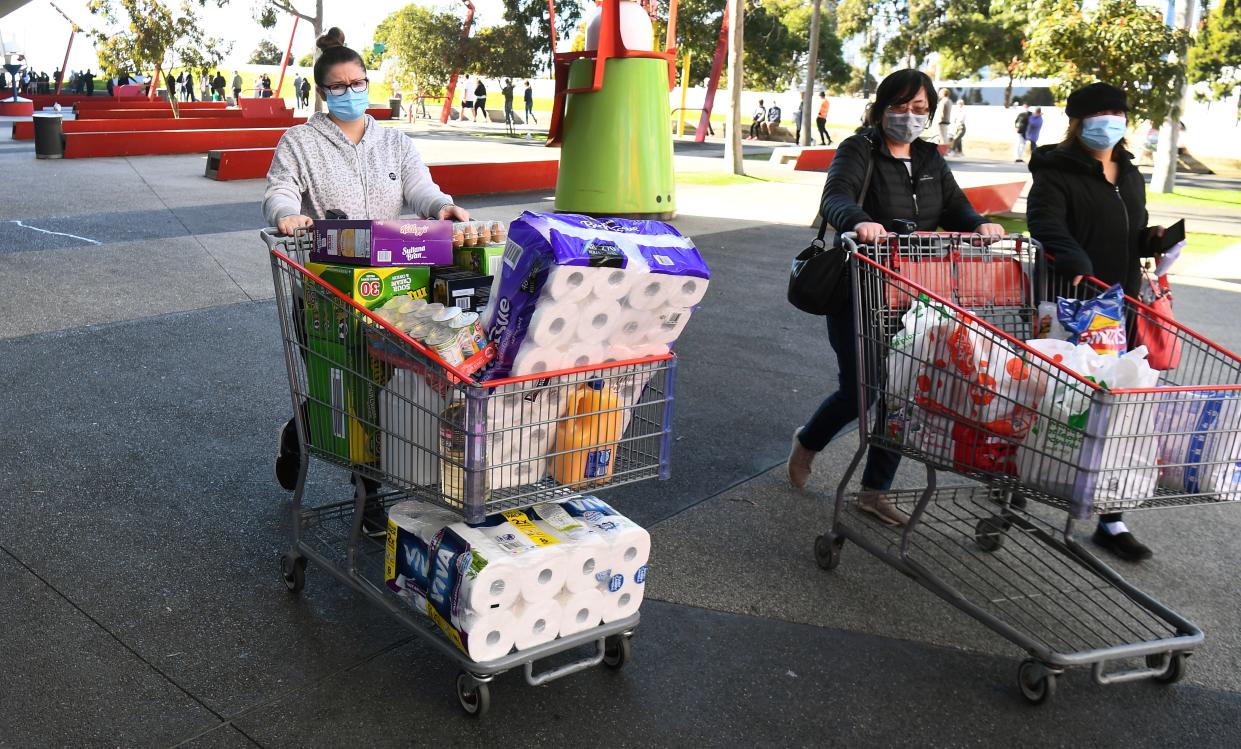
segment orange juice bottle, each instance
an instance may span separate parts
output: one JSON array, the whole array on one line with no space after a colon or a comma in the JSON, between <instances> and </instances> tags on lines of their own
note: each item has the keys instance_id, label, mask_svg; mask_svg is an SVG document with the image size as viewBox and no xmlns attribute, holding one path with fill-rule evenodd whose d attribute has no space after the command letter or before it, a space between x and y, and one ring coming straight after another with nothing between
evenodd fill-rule
<instances>
[{"instance_id":1,"label":"orange juice bottle","mask_svg":"<svg viewBox=\"0 0 1241 749\"><path fill-rule=\"evenodd\" d=\"M591 380L580 387L569 403L566 418L558 424L555 451L561 454L554 456L552 463L552 475L559 483L591 485L605 483L612 475L617 445L622 433L623 425L622 404L616 392L601 380Z\"/></svg>"}]
</instances>

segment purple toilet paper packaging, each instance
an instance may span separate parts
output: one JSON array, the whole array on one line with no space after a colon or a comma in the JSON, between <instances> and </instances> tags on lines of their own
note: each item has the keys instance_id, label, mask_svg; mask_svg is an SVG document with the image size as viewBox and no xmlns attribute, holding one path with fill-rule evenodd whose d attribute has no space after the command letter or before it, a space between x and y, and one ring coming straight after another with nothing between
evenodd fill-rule
<instances>
[{"instance_id":1,"label":"purple toilet paper packaging","mask_svg":"<svg viewBox=\"0 0 1241 749\"><path fill-rule=\"evenodd\" d=\"M704 286L711 273L692 241L667 224L659 221L588 217L582 215L523 212L510 226L500 270L493 283L491 300L483 319L491 342L496 345L496 357L487 373L488 380L506 377L512 373L515 358L525 339L537 304L551 275L560 268L621 268L630 273L683 277L687 284Z\"/></svg>"}]
</instances>

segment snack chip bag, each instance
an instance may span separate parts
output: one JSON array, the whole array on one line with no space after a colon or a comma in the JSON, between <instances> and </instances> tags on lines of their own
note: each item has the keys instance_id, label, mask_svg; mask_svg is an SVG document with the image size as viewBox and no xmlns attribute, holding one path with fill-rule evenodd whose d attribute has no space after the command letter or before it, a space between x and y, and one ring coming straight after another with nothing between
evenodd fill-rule
<instances>
[{"instance_id":1,"label":"snack chip bag","mask_svg":"<svg viewBox=\"0 0 1241 749\"><path fill-rule=\"evenodd\" d=\"M1124 293L1120 284L1116 284L1094 298L1085 301L1059 298L1057 302L1059 320L1065 331L1071 334L1070 342L1089 345L1096 353L1105 356L1119 356L1126 351L1126 336L1124 320Z\"/></svg>"}]
</instances>

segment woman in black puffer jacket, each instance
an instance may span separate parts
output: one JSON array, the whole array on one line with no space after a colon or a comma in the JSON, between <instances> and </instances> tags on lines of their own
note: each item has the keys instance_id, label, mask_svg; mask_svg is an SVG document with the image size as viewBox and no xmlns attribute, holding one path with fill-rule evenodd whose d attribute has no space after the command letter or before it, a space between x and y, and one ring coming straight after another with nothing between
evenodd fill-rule
<instances>
[{"instance_id":1,"label":"woman in black puffer jacket","mask_svg":"<svg viewBox=\"0 0 1241 749\"><path fill-rule=\"evenodd\" d=\"M888 231L907 231L905 221L920 231L949 230L1003 236L1003 227L988 222L972 208L934 144L918 138L936 112L937 97L931 79L920 71L909 69L892 72L879 86L862 129L839 145L827 176L822 203L822 217L840 232L854 231L861 243L871 244ZM848 285L844 283L833 295L840 313L827 315L828 339L837 357L840 388L823 401L808 423L795 431L787 468L792 486L802 488L807 483L814 457L859 414L854 320ZM883 449L871 447L861 480L863 492L857 506L891 525L903 525L908 518L886 500L883 493L889 489L899 463L899 455ZM869 164L871 168L870 182L860 197Z\"/></svg>"},{"instance_id":2,"label":"woman in black puffer jacket","mask_svg":"<svg viewBox=\"0 0 1241 749\"><path fill-rule=\"evenodd\" d=\"M1027 215L1030 234L1041 243L1054 264L1054 289L1065 290L1075 285L1085 276L1094 276L1108 285L1121 283L1126 293L1136 296L1140 279L1140 258L1153 255L1150 244L1163 235L1163 227L1148 227L1144 179L1132 162L1134 157L1122 147L1126 125L1127 99L1124 91L1104 83L1093 83L1069 95L1065 112L1071 120L1064 142L1037 148L1030 161L1033 183L1027 199ZM1123 559L1137 561L1151 557L1150 549L1138 541L1123 523L1121 513L1102 514L1093 538L1097 544Z\"/></svg>"}]
</instances>

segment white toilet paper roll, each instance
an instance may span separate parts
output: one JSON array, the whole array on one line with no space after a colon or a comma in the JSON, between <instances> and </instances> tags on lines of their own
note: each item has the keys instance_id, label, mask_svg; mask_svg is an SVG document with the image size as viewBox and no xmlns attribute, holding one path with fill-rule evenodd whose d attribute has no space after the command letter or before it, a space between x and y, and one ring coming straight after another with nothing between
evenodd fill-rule
<instances>
[{"instance_id":1,"label":"white toilet paper roll","mask_svg":"<svg viewBox=\"0 0 1241 749\"><path fill-rule=\"evenodd\" d=\"M639 274L624 269L612 268L592 268L590 274L592 285L592 293L595 298L617 301L623 298L630 293Z\"/></svg>"},{"instance_id":2,"label":"white toilet paper roll","mask_svg":"<svg viewBox=\"0 0 1241 749\"><path fill-rule=\"evenodd\" d=\"M551 303L544 302L538 305L531 317L525 341L532 341L539 346L554 347L566 344L573 339L579 320L575 305Z\"/></svg>"},{"instance_id":3,"label":"white toilet paper roll","mask_svg":"<svg viewBox=\"0 0 1241 749\"><path fill-rule=\"evenodd\" d=\"M520 651L549 642L557 637L563 614L563 610L558 600L550 599L536 604L520 602L514 607L513 611L516 621L515 647Z\"/></svg>"},{"instance_id":4,"label":"white toilet paper roll","mask_svg":"<svg viewBox=\"0 0 1241 749\"><path fill-rule=\"evenodd\" d=\"M481 612L466 610L462 612L456 627L463 635L462 639L466 654L475 662L483 662L499 658L507 654L513 647L518 631L517 621L510 609Z\"/></svg>"},{"instance_id":5,"label":"white toilet paper roll","mask_svg":"<svg viewBox=\"0 0 1241 749\"><path fill-rule=\"evenodd\" d=\"M564 586L566 575L565 552L557 545L540 548L522 556L523 567L519 571L522 599L529 603L536 603L555 597Z\"/></svg>"},{"instance_id":6,"label":"white toilet paper roll","mask_svg":"<svg viewBox=\"0 0 1241 749\"><path fill-rule=\"evenodd\" d=\"M577 340L591 344L604 344L608 342L613 332L621 322L621 313L622 309L616 301L608 299L596 299L583 306L578 306L576 313L575 335Z\"/></svg>"},{"instance_id":7,"label":"white toilet paper roll","mask_svg":"<svg viewBox=\"0 0 1241 749\"><path fill-rule=\"evenodd\" d=\"M668 299L674 289L674 283L676 278L657 274L646 274L638 276L625 299L629 307L636 309L654 309L664 304Z\"/></svg>"},{"instance_id":8,"label":"white toilet paper roll","mask_svg":"<svg viewBox=\"0 0 1241 749\"><path fill-rule=\"evenodd\" d=\"M691 315L691 310L687 308L664 306L659 309L656 315L659 324L648 332L647 343L656 343L669 344L675 342L683 331Z\"/></svg>"},{"instance_id":9,"label":"white toilet paper roll","mask_svg":"<svg viewBox=\"0 0 1241 749\"><path fill-rule=\"evenodd\" d=\"M559 637L565 637L586 630L599 624L602 618L604 603L604 594L597 588L591 588L575 593L564 592L556 597L562 608L562 614L559 630Z\"/></svg>"},{"instance_id":10,"label":"white toilet paper roll","mask_svg":"<svg viewBox=\"0 0 1241 749\"><path fill-rule=\"evenodd\" d=\"M598 587L599 583L598 576L610 570L608 566L615 555L605 539L581 525L582 532L571 536L557 529L554 524L544 520L537 520L536 524L546 532L561 540L565 556L564 566L566 571L564 589L571 593Z\"/></svg>"},{"instance_id":11,"label":"white toilet paper roll","mask_svg":"<svg viewBox=\"0 0 1241 749\"><path fill-rule=\"evenodd\" d=\"M595 515L583 520L610 545L611 555L607 568L613 570L634 570L646 564L650 551L650 536L648 531L624 516L616 515Z\"/></svg>"},{"instance_id":12,"label":"white toilet paper roll","mask_svg":"<svg viewBox=\"0 0 1241 749\"><path fill-rule=\"evenodd\" d=\"M583 299L592 292L592 285L589 275L590 268L578 266L556 266L550 270L543 287L543 296L562 302L575 302Z\"/></svg>"},{"instance_id":13,"label":"white toilet paper roll","mask_svg":"<svg viewBox=\"0 0 1241 749\"><path fill-rule=\"evenodd\" d=\"M708 280L686 276L672 277L672 289L666 303L678 307L693 307L699 304L705 295L708 287Z\"/></svg>"},{"instance_id":14,"label":"white toilet paper roll","mask_svg":"<svg viewBox=\"0 0 1241 749\"><path fill-rule=\"evenodd\" d=\"M646 572L647 568L645 564L637 568L632 568L614 572L612 577L604 588L601 618L604 623L610 623L626 618L637 612L644 597Z\"/></svg>"},{"instance_id":15,"label":"white toilet paper roll","mask_svg":"<svg viewBox=\"0 0 1241 749\"><path fill-rule=\"evenodd\" d=\"M513 361L512 372L513 376L521 376L547 372L563 368L562 354L555 348L539 346L524 342Z\"/></svg>"},{"instance_id":16,"label":"white toilet paper roll","mask_svg":"<svg viewBox=\"0 0 1241 749\"><path fill-rule=\"evenodd\" d=\"M563 353L565 368L576 368L601 363L605 357L605 350L603 345L583 343L575 343L568 351Z\"/></svg>"},{"instance_id":17,"label":"white toilet paper roll","mask_svg":"<svg viewBox=\"0 0 1241 749\"><path fill-rule=\"evenodd\" d=\"M626 307L621 310L617 324L610 337L609 343L616 346L633 347L647 341L647 335L653 325L653 321L650 311Z\"/></svg>"}]
</instances>

